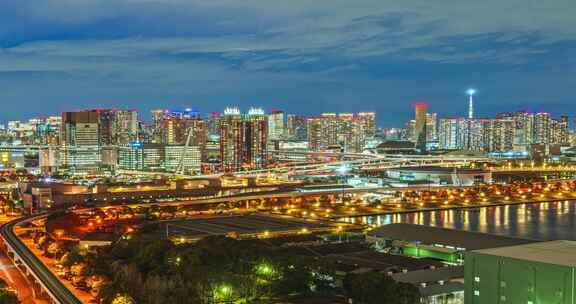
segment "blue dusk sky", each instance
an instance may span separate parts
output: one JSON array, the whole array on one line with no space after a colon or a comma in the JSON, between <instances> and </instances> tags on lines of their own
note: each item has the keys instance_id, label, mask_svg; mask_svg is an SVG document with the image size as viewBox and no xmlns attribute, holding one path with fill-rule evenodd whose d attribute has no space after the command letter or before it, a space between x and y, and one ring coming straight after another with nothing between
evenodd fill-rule
<instances>
[{"instance_id":1,"label":"blue dusk sky","mask_svg":"<svg viewBox=\"0 0 576 304\"><path fill-rule=\"evenodd\" d=\"M528 110L573 115L576 104L573 92L576 88L576 1L572 0L433 0L69 0L0 0L0 120L20 119L86 108L109 107L137 109L147 118L150 109L194 107L203 112L221 111L226 105L236 105L244 109L253 106L283 109L289 113L376 111L380 127L399 126L412 117L412 106L415 101L425 101L439 117L465 115L467 111L466 88L473 87L478 90L476 102L478 115L488 116L500 111Z\"/></svg>"}]
</instances>

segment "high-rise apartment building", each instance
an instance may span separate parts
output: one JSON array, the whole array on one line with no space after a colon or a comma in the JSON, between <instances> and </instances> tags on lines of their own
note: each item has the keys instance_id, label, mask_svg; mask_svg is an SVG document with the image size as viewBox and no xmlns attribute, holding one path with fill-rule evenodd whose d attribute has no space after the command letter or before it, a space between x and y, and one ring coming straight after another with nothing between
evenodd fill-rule
<instances>
[{"instance_id":1,"label":"high-rise apartment building","mask_svg":"<svg viewBox=\"0 0 576 304\"><path fill-rule=\"evenodd\" d=\"M419 102L415 104L415 117L414 136L414 140L416 148L421 151L426 151L426 143L427 133L426 129L427 121L426 116L427 106L424 102Z\"/></svg>"},{"instance_id":2,"label":"high-rise apartment building","mask_svg":"<svg viewBox=\"0 0 576 304\"><path fill-rule=\"evenodd\" d=\"M514 150L520 151L524 151L528 150L528 146L536 144L542 144L546 145L550 144L565 145L569 144L568 117L563 116L558 119L553 119L549 113L537 113L518 112L514 113L504 113L498 114L497 118L504 118L514 120Z\"/></svg>"},{"instance_id":3,"label":"high-rise apartment building","mask_svg":"<svg viewBox=\"0 0 576 304\"><path fill-rule=\"evenodd\" d=\"M262 109L255 108L251 108L245 118L244 127L243 145L244 149L243 164L246 167L254 169L263 168L267 162L268 155L267 144L269 131L268 128L270 125L264 112Z\"/></svg>"},{"instance_id":4,"label":"high-rise apartment building","mask_svg":"<svg viewBox=\"0 0 576 304\"><path fill-rule=\"evenodd\" d=\"M268 138L271 140L279 140L283 138L285 134L285 126L284 117L285 115L283 111L278 109L273 109L271 113L268 116Z\"/></svg>"},{"instance_id":5,"label":"high-rise apartment building","mask_svg":"<svg viewBox=\"0 0 576 304\"><path fill-rule=\"evenodd\" d=\"M435 113L426 113L426 141L429 142L434 142L438 140L437 127L437 114Z\"/></svg>"},{"instance_id":6,"label":"high-rise apartment building","mask_svg":"<svg viewBox=\"0 0 576 304\"><path fill-rule=\"evenodd\" d=\"M309 148L314 151L320 151L328 149L338 148L342 151L349 152L362 152L366 141L365 121L359 119L356 115L349 113L342 113L338 115L334 113L324 113L320 115L308 117L307 122L307 128Z\"/></svg>"},{"instance_id":7,"label":"high-rise apartment building","mask_svg":"<svg viewBox=\"0 0 576 304\"><path fill-rule=\"evenodd\" d=\"M363 127L364 132L364 136L367 138L371 138L375 136L376 134L376 114L373 112L361 112L356 114L356 117L362 125Z\"/></svg>"},{"instance_id":8,"label":"high-rise apartment building","mask_svg":"<svg viewBox=\"0 0 576 304\"><path fill-rule=\"evenodd\" d=\"M225 172L231 172L238 171L242 169L252 169L263 168L267 164L268 158L268 125L269 127L268 117L261 108L251 108L246 115L242 115L238 108L227 108L220 120L220 152L221 170Z\"/></svg>"},{"instance_id":9,"label":"high-rise apartment building","mask_svg":"<svg viewBox=\"0 0 576 304\"><path fill-rule=\"evenodd\" d=\"M445 118L440 120L439 127L439 147L442 149L453 149L484 152L504 152L513 150L514 146L515 122L511 119L478 119L456 118Z\"/></svg>"},{"instance_id":10,"label":"high-rise apartment building","mask_svg":"<svg viewBox=\"0 0 576 304\"><path fill-rule=\"evenodd\" d=\"M290 139L296 140L303 141L307 139L307 127L306 116L300 115L289 114L287 118L287 134Z\"/></svg>"},{"instance_id":11,"label":"high-rise apartment building","mask_svg":"<svg viewBox=\"0 0 576 304\"><path fill-rule=\"evenodd\" d=\"M243 119L239 109L237 108L226 108L224 114L220 121L220 156L222 171L227 172L233 172L241 169L243 161L242 157L243 155Z\"/></svg>"}]
</instances>

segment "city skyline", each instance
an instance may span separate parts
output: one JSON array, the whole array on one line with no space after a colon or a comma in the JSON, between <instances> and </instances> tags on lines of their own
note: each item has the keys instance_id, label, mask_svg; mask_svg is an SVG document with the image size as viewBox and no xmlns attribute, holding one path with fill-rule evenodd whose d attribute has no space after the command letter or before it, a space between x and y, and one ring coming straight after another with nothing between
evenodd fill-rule
<instances>
[{"instance_id":1,"label":"city skyline","mask_svg":"<svg viewBox=\"0 0 576 304\"><path fill-rule=\"evenodd\" d=\"M305 108L304 113L374 111L380 114L378 124L384 127L399 125L410 117L407 106L417 100L426 100L434 111L448 115L466 115L468 106L466 90L471 87L479 89L475 101L475 113L480 116L513 108L537 112L549 109L569 109L573 102L570 94L575 80L564 76L575 70L576 63L570 54L575 46L574 2L565 1L531 4L521 1L444 4L415 1L400 4L390 1L337 1L328 6L310 1L301 1L278 5L256 0L248 2L219 1L208 4L197 1L170 0L142 1L117 1L97 0L86 2L54 1L8 1L3 3L6 9L1 20L0 66L2 111L0 120L24 119L21 104L33 115L62 112L73 107L81 108L108 107L138 108L147 114L150 109L183 107L189 104L202 109L223 108L228 105L278 107L289 113Z\"/></svg>"},{"instance_id":2,"label":"city skyline","mask_svg":"<svg viewBox=\"0 0 576 304\"><path fill-rule=\"evenodd\" d=\"M376 127L384 129L395 128L405 128L407 123L414 119L414 115L413 111L416 104L422 103L426 105L429 113L433 113L438 115L437 119L446 118L450 119L455 118L469 119L469 114L468 105L465 113L459 113L451 115L436 111L428 102L420 101L414 101L405 108L407 120L402 120L398 119L398 123L381 124L381 121L385 119L381 113L363 110L331 112L330 111L320 112L290 112L278 107L265 107L253 106L239 107L235 105L229 105L219 109L213 109L202 111L193 107L187 106L168 108L157 108L146 111L136 108L108 107L110 108L84 108L64 109L63 112L55 113L47 113L33 116L25 115L21 118L4 120L0 119L0 125L6 126L10 122L24 122L37 119L47 119L51 117L60 117L62 113L67 112L96 111L102 110L125 111L135 111L138 115L138 121L147 124L151 124L154 120L153 113L157 111L167 111L173 113L193 112L201 118L208 118L216 114L223 115L227 108L234 108L246 113L251 109L262 109L266 115L270 115L278 111L285 114L284 121L285 125L287 122L287 116L291 115L308 117L312 117L324 114L350 114L364 112L371 112L376 114ZM537 111L531 110L527 110L526 107L513 109L502 109L502 111L488 111L479 115L476 114L476 104L474 104L474 119L490 119L500 114L517 113L522 113L535 114L542 113L549 114L554 117L569 116L569 125L571 128L576 120L576 116L570 115L565 111L543 108ZM468 98L465 102L468 103Z\"/></svg>"},{"instance_id":3,"label":"city skyline","mask_svg":"<svg viewBox=\"0 0 576 304\"><path fill-rule=\"evenodd\" d=\"M0 269L0 303L198 304L248 303L399 304L576 303L576 155L576 114L572 88L576 86L576 0L537 1L319 0L0 0Z\"/></svg>"}]
</instances>

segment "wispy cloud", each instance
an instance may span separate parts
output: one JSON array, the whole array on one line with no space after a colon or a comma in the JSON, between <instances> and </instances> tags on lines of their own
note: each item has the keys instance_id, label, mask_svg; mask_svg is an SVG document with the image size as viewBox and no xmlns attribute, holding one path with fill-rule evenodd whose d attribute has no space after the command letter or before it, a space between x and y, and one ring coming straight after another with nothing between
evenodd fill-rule
<instances>
[{"instance_id":1,"label":"wispy cloud","mask_svg":"<svg viewBox=\"0 0 576 304\"><path fill-rule=\"evenodd\" d=\"M85 94L114 97L135 95L156 99L165 92L179 98L230 99L230 96L249 99L283 95L298 100L316 100L324 106L342 107L344 98L358 94L368 106L381 95L404 100L414 97L402 90L437 92L491 77L515 77L533 85L545 71L544 83L551 83L550 73L556 70L575 71L576 62L565 55L576 48L576 2L571 0L539 1L514 0L452 1L407 0L333 0L329 2L313 0L274 1L257 0L3 0L0 6L0 76L12 85L3 94L16 98L37 98L22 75L30 75L29 82L43 87L52 100L80 98ZM440 66L448 78L433 78L424 85L419 76L436 72ZM470 66L490 74L490 77L468 73ZM565 85L567 80L557 82Z\"/></svg>"}]
</instances>

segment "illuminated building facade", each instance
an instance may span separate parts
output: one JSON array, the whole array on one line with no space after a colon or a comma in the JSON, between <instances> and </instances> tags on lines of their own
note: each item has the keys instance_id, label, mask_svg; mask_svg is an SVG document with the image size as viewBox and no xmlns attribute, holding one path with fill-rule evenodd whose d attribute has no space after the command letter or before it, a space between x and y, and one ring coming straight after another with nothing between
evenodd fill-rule
<instances>
[{"instance_id":1,"label":"illuminated building facade","mask_svg":"<svg viewBox=\"0 0 576 304\"><path fill-rule=\"evenodd\" d=\"M60 136L61 140L61 166L65 168L69 168L77 170L98 170L101 163L101 154L100 149L102 140L100 134L101 128L99 122L99 113L95 111L85 111L81 112L66 112L62 114L62 124Z\"/></svg>"},{"instance_id":2,"label":"illuminated building facade","mask_svg":"<svg viewBox=\"0 0 576 304\"><path fill-rule=\"evenodd\" d=\"M302 115L298 115L290 114L287 118L287 134L290 139L294 140L303 141L307 140L307 127L306 116Z\"/></svg>"},{"instance_id":3,"label":"illuminated building facade","mask_svg":"<svg viewBox=\"0 0 576 304\"><path fill-rule=\"evenodd\" d=\"M362 124L364 132L364 137L369 138L373 138L376 134L376 114L373 112L360 112L356 114L356 119Z\"/></svg>"},{"instance_id":4,"label":"illuminated building facade","mask_svg":"<svg viewBox=\"0 0 576 304\"><path fill-rule=\"evenodd\" d=\"M343 113L339 114L331 113L324 113L318 116L312 116L307 118L307 128L309 147L311 151L321 151L338 147L339 150L347 152L362 152L366 143L367 134L365 129L366 121L351 113Z\"/></svg>"},{"instance_id":5,"label":"illuminated building facade","mask_svg":"<svg viewBox=\"0 0 576 304\"><path fill-rule=\"evenodd\" d=\"M263 109L251 108L245 118L244 127L244 134L243 138L244 144L244 161L243 166L253 169L257 169L262 168L266 165L268 156L268 150L267 145L269 132L268 128L270 125L264 112Z\"/></svg>"},{"instance_id":6,"label":"illuminated building facade","mask_svg":"<svg viewBox=\"0 0 576 304\"><path fill-rule=\"evenodd\" d=\"M283 139L286 131L285 126L285 115L283 111L278 109L273 109L271 113L268 116L268 138L271 140L278 140Z\"/></svg>"},{"instance_id":7,"label":"illuminated building facade","mask_svg":"<svg viewBox=\"0 0 576 304\"><path fill-rule=\"evenodd\" d=\"M224 115L220 121L220 152L221 170L225 172L233 172L241 169L243 161L242 157L243 155L243 119L239 109L237 108L228 108L224 111Z\"/></svg>"},{"instance_id":8,"label":"illuminated building facade","mask_svg":"<svg viewBox=\"0 0 576 304\"><path fill-rule=\"evenodd\" d=\"M427 122L426 112L427 110L427 106L424 102L419 102L415 104L415 113L414 136L414 142L417 149L421 151L425 151L426 147L427 129L426 130Z\"/></svg>"}]
</instances>

